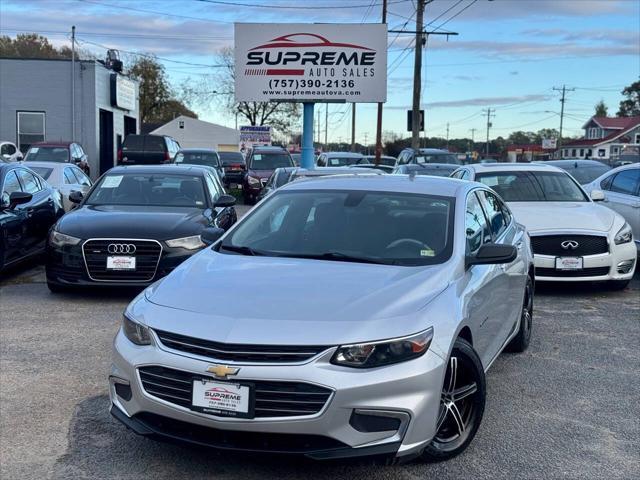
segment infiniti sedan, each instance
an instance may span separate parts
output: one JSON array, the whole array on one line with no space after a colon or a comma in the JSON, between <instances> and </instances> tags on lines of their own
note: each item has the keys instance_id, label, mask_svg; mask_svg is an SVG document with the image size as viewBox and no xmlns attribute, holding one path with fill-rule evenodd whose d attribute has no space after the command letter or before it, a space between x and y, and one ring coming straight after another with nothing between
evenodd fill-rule
<instances>
[{"instance_id":1,"label":"infiniti sedan","mask_svg":"<svg viewBox=\"0 0 640 480\"><path fill-rule=\"evenodd\" d=\"M632 227L621 215L598 203L605 199L602 191L593 191L590 197L571 175L556 167L545 164L477 164L461 167L453 173L453 177L481 182L492 188L506 201L518 220L526 226L532 238L533 250L535 254L536 279L547 281L606 281L615 289L624 289L633 277L636 260L636 250L633 239Z\"/></svg>"},{"instance_id":2,"label":"infiniti sedan","mask_svg":"<svg viewBox=\"0 0 640 480\"><path fill-rule=\"evenodd\" d=\"M165 275L236 222L235 198L226 194L208 167L158 165L118 167L111 169L98 181L84 199L81 192L71 192L69 199L79 206L61 218L50 230L47 247L46 276L49 289L54 292L82 286L146 286Z\"/></svg>"},{"instance_id":3,"label":"infiniti sedan","mask_svg":"<svg viewBox=\"0 0 640 480\"><path fill-rule=\"evenodd\" d=\"M483 185L444 178L377 175L356 178L346 175L289 183L270 195L221 238L141 293L125 310L123 324L114 341L113 361L109 378L112 415L138 434L227 449L300 454L317 459L370 455L441 460L459 454L469 445L481 424L486 396L485 372L504 348L522 352L529 344L532 326L533 264L527 233L493 191Z\"/></svg>"}]
</instances>

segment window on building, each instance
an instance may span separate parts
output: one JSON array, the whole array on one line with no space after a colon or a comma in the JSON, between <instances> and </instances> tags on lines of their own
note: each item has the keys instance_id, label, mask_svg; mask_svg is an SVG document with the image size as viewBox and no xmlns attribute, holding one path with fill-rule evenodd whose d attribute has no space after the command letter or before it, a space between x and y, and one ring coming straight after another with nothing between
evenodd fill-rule
<instances>
[{"instance_id":1,"label":"window on building","mask_svg":"<svg viewBox=\"0 0 640 480\"><path fill-rule=\"evenodd\" d=\"M635 138L634 143L636 144L640 144L640 133L636 133L635 136Z\"/></svg>"},{"instance_id":2,"label":"window on building","mask_svg":"<svg viewBox=\"0 0 640 480\"><path fill-rule=\"evenodd\" d=\"M31 144L45 140L45 112L17 112L17 138L18 148L23 152L27 151Z\"/></svg>"},{"instance_id":3,"label":"window on building","mask_svg":"<svg viewBox=\"0 0 640 480\"><path fill-rule=\"evenodd\" d=\"M592 149L588 149L587 152L587 158L590 158L592 155Z\"/></svg>"},{"instance_id":4,"label":"window on building","mask_svg":"<svg viewBox=\"0 0 640 480\"><path fill-rule=\"evenodd\" d=\"M563 157L567 157L568 155L568 149L563 149Z\"/></svg>"},{"instance_id":5,"label":"window on building","mask_svg":"<svg viewBox=\"0 0 640 480\"><path fill-rule=\"evenodd\" d=\"M577 151L576 149L572 149L572 153L571 155L572 157L576 157Z\"/></svg>"},{"instance_id":6,"label":"window on building","mask_svg":"<svg viewBox=\"0 0 640 480\"><path fill-rule=\"evenodd\" d=\"M619 153L619 147L615 146L617 147L612 147L612 153L615 155Z\"/></svg>"},{"instance_id":7,"label":"window on building","mask_svg":"<svg viewBox=\"0 0 640 480\"><path fill-rule=\"evenodd\" d=\"M580 156L581 158L584 157L584 149L580 149Z\"/></svg>"}]
</instances>

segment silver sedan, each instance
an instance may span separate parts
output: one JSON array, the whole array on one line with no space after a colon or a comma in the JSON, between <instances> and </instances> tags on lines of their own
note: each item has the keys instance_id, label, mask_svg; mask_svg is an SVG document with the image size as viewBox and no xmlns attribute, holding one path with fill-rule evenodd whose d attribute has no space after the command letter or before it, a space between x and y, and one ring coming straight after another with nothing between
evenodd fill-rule
<instances>
[{"instance_id":1,"label":"silver sedan","mask_svg":"<svg viewBox=\"0 0 640 480\"><path fill-rule=\"evenodd\" d=\"M534 277L532 255L527 233L492 189L480 184L444 178L377 175L327 177L308 182L293 182L277 190L220 239L208 238L214 243L135 298L125 311L122 326L115 339L110 379L111 414L138 434L225 449L302 454L317 460L377 454L404 460L418 455L427 460L447 459L462 452L474 438L482 420L486 395L485 372L504 348L522 352L528 346L532 329Z\"/></svg>"},{"instance_id":2,"label":"silver sedan","mask_svg":"<svg viewBox=\"0 0 640 480\"><path fill-rule=\"evenodd\" d=\"M53 187L60 193L64 210L67 212L76 205L68 199L72 192L80 192L85 197L93 184L90 178L78 167L72 164L66 163L33 161L28 163L28 167L40 175Z\"/></svg>"}]
</instances>

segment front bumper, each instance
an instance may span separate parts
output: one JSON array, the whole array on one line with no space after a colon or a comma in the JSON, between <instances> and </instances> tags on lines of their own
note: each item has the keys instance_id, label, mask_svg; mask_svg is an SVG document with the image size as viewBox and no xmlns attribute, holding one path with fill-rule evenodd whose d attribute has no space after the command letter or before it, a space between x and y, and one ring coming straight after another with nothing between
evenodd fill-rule
<instances>
[{"instance_id":1,"label":"front bumper","mask_svg":"<svg viewBox=\"0 0 640 480\"><path fill-rule=\"evenodd\" d=\"M324 407L316 414L291 417L272 417L247 419L209 415L161 399L148 393L142 385L138 368L146 366L161 366L215 379L205 371L214 361L170 352L166 347L157 345L140 347L132 344L120 331L115 338L109 388L114 416L138 433L164 439L184 441L219 448L249 451L267 451L273 453L296 453L315 458L333 458L368 455L391 454L407 458L419 453L434 435L446 362L431 350L417 360L370 370L358 370L329 364L333 349L323 352L309 362L301 364L242 365L235 381L264 381L303 382L331 389L332 393ZM401 419L396 429L382 431L362 431L351 425L350 420L355 411L384 416L394 416ZM129 386L131 393L128 399L116 393L118 383ZM288 440L287 445L283 447L282 439Z\"/></svg>"},{"instance_id":2,"label":"front bumper","mask_svg":"<svg viewBox=\"0 0 640 480\"><path fill-rule=\"evenodd\" d=\"M609 252L600 254L583 256L583 269L575 271L559 271L555 269L556 256L535 254L534 259L537 281L569 282L626 280L633 277L637 261L637 252L634 241L619 245L610 245Z\"/></svg>"},{"instance_id":3,"label":"front bumper","mask_svg":"<svg viewBox=\"0 0 640 480\"><path fill-rule=\"evenodd\" d=\"M96 280L89 275L83 254L81 241L80 245L58 248L48 244L46 248L46 274L47 282L51 284L66 287L145 287L157 280L167 275L174 269L199 250L188 250L180 248L169 248L164 246L153 277L142 281L114 280Z\"/></svg>"}]
</instances>

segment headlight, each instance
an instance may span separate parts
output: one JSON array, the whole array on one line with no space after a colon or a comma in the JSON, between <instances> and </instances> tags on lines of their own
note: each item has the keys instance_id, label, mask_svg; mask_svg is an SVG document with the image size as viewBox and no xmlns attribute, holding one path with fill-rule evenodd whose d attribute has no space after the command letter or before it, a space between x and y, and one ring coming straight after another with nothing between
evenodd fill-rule
<instances>
[{"instance_id":1,"label":"headlight","mask_svg":"<svg viewBox=\"0 0 640 480\"><path fill-rule=\"evenodd\" d=\"M250 185L259 185L261 184L260 179L250 176L248 176L247 180Z\"/></svg>"},{"instance_id":2,"label":"headlight","mask_svg":"<svg viewBox=\"0 0 640 480\"><path fill-rule=\"evenodd\" d=\"M206 245L201 239L200 235L196 235L192 236L174 239L168 240L167 239L166 243L169 247L176 248L184 248L189 250L193 250L201 248Z\"/></svg>"},{"instance_id":3,"label":"headlight","mask_svg":"<svg viewBox=\"0 0 640 480\"><path fill-rule=\"evenodd\" d=\"M81 242L81 239L52 230L49 236L49 243L55 247L74 246Z\"/></svg>"},{"instance_id":4,"label":"headlight","mask_svg":"<svg viewBox=\"0 0 640 480\"><path fill-rule=\"evenodd\" d=\"M618 245L631 242L633 238L632 234L632 230L629 224L626 221L623 226L618 232L614 238L614 244Z\"/></svg>"},{"instance_id":5,"label":"headlight","mask_svg":"<svg viewBox=\"0 0 640 480\"><path fill-rule=\"evenodd\" d=\"M388 365L413 359L422 356L429 348L433 335L433 328L430 328L417 334L405 337L377 342L364 343L360 344L344 345L339 347L332 358L331 363L356 368L370 368Z\"/></svg>"},{"instance_id":6,"label":"headlight","mask_svg":"<svg viewBox=\"0 0 640 480\"><path fill-rule=\"evenodd\" d=\"M151 345L151 336L148 328L127 318L126 315L123 315L123 320L122 329L125 336L133 343L137 345Z\"/></svg>"}]
</instances>

